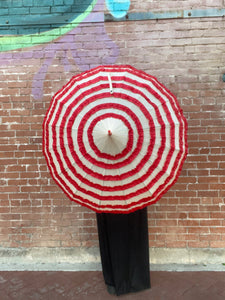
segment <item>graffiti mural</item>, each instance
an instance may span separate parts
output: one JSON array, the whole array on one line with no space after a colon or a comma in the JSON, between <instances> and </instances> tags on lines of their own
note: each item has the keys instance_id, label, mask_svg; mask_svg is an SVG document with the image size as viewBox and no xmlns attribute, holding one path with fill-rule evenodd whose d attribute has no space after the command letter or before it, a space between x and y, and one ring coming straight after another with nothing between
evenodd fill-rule
<instances>
[{"instance_id":1,"label":"graffiti mural","mask_svg":"<svg viewBox=\"0 0 225 300\"><path fill-rule=\"evenodd\" d=\"M0 38L1 43L1 51L15 50L15 49L31 47L35 44L40 44L49 42L68 32L79 25L92 10L97 0L85 0L76 4L76 0L71 4L59 5L54 7L52 1L42 1L36 4L31 0L24 0L20 6L14 1L6 1L5 7L3 4L0 10L1 16L1 26L3 27L1 31L5 36ZM7 7L8 14L4 16L4 11Z\"/></svg>"},{"instance_id":2,"label":"graffiti mural","mask_svg":"<svg viewBox=\"0 0 225 300\"><path fill-rule=\"evenodd\" d=\"M120 18L124 17L129 9L130 5L130 0L106 0L106 5L108 9L112 15L112 16L116 18Z\"/></svg>"},{"instance_id":3,"label":"graffiti mural","mask_svg":"<svg viewBox=\"0 0 225 300\"><path fill-rule=\"evenodd\" d=\"M59 55L65 71L71 70L71 63L68 58L68 53L73 56L73 63L77 65L81 71L103 64L114 64L119 54L119 50L117 46L109 37L106 32L104 24L104 0L93 0L75 1L67 0L61 1L63 5L54 7L53 4L58 2L49 1L24 0L22 7L16 7L16 1L4 1L4 5L0 4L1 21L4 27L1 26L0 47L0 63L6 65L11 63L16 64L16 60L20 62L28 58L31 58L35 47L35 56L43 57L43 61L38 71L33 77L32 90L32 95L35 100L40 100L43 96L43 88L48 69L57 55ZM119 0L115 1L110 0L106 4L111 14L118 17L129 8L128 1ZM6 8L8 13L4 15ZM83 38L88 35L88 39Z\"/></svg>"}]
</instances>

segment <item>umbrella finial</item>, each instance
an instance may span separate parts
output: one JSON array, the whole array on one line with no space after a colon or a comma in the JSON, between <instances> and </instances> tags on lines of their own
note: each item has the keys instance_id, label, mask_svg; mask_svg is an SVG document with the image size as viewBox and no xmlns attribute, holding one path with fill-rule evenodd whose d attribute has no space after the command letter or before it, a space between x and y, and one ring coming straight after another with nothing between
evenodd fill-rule
<instances>
[{"instance_id":1,"label":"umbrella finial","mask_svg":"<svg viewBox=\"0 0 225 300\"><path fill-rule=\"evenodd\" d=\"M108 130L108 135L111 136L112 134L111 130Z\"/></svg>"}]
</instances>

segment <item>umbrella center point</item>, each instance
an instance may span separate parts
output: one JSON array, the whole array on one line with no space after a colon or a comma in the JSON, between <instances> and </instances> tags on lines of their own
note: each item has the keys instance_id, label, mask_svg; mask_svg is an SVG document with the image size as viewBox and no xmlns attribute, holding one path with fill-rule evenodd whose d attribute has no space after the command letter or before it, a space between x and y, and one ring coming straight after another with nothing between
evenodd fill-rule
<instances>
[{"instance_id":1,"label":"umbrella center point","mask_svg":"<svg viewBox=\"0 0 225 300\"><path fill-rule=\"evenodd\" d=\"M128 129L124 122L119 119L110 117L102 119L98 122L97 122L92 131L93 139L95 145L101 153L109 154L110 155L114 156L120 153L126 148L128 141Z\"/></svg>"}]
</instances>

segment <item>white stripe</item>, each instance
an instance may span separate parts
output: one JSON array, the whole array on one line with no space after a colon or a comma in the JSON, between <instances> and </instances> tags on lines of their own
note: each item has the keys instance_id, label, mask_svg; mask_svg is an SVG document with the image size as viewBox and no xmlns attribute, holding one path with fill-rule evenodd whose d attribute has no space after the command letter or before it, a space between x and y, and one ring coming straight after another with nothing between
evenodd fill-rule
<instances>
[{"instance_id":1,"label":"white stripe","mask_svg":"<svg viewBox=\"0 0 225 300\"><path fill-rule=\"evenodd\" d=\"M159 139L161 141L160 132L160 127L156 118L154 110L150 104L140 96L130 91L114 88L114 92L124 92L142 102L148 111L151 111L154 121L154 125L156 129L156 137L157 141L154 147L155 152L160 145ZM175 129L176 143L175 147L179 150L179 126L177 118L167 98L147 80L141 79L141 80L152 87L163 99L170 112L174 123L176 124ZM131 189L121 191L120 193L116 192L101 192L103 196L112 195L121 195L121 196L143 187L143 185L148 185L155 176L160 172L161 168L156 168L151 176L144 182L139 184ZM168 121L166 116L164 116L164 109L159 100L149 93L145 88L135 87L151 99L152 103L156 104L165 123L169 126ZM132 170L140 161L147 151L147 146L143 147L140 156L134 160L130 166L127 166L119 170L120 174ZM81 115L76 117L76 120L73 126L74 139L76 142L76 128L84 115L88 112L90 108L95 106L97 101L96 102L88 105L83 111ZM169 127L166 127L166 148L161 158L160 165L163 165L166 158L166 154L170 146L170 136ZM71 91L74 88L74 84L58 102L55 110L49 123L49 127L51 127L57 114L59 107L59 105ZM139 108L134 105L129 103L129 106L135 113L141 121L143 127L146 127L145 122L145 117ZM78 106L85 102L90 95L97 95L103 91L95 92L91 90L98 84L94 84L88 87L88 88L91 93L80 101L75 107L71 109L70 116ZM150 193L144 193L141 197L150 197L151 193L154 193L158 187L165 181L169 174L165 173L165 175L155 184ZM106 186L106 182L99 181L87 174L79 167L74 163L75 168L85 177L94 183L103 184ZM62 155L61 149L57 148L64 166L69 176L77 182L79 181L69 169ZM53 160L56 166L57 171L69 187L73 190L74 186L70 184L61 172L56 158L55 158L53 152ZM66 105L67 108L83 91L87 90L87 87L77 90L76 95L72 96ZM93 167L85 158L83 158L81 153L76 148L76 150L82 162L90 168ZM172 168L178 151L175 151L172 157L167 171L170 172ZM80 82L76 82L75 84L87 82L91 79L97 78L100 74L97 74L90 77L82 78ZM59 127L62 121L63 114L59 119L56 129L57 140L59 140ZM79 196L86 197L91 201L98 204L99 200L91 199L93 198L76 191ZM145 174L151 165L152 164L147 163L144 169L140 171L139 175L141 176ZM105 170L105 175L118 175L118 170L108 171L110 170ZM132 182L137 177L136 173L127 180L124 180L124 184L128 182ZM92 191L98 194L98 191L82 183L82 187ZM50 143L49 148L52 149L52 131L49 129L49 139ZM115 103L127 103L122 99L107 99L107 101L115 100ZM145 141L149 141L150 139L149 133L145 129L144 136ZM138 81L140 80L137 76L130 74L125 75ZM67 146L66 147L68 156L71 161L74 161ZM130 203L133 201L138 201L139 196L131 199L125 203ZM132 124L132 128L134 128L134 123L125 113L123 114ZM101 168L94 166L95 170L101 174L103 171ZM85 128L87 128L93 118L95 117L89 119ZM171 178L170 182L162 189L165 190L168 185L175 179ZM115 186L119 183L109 183L109 186ZM115 205L122 204L118 201L112 203ZM48 116L51 114L53 107L48 111ZM65 133L64 142L67 143L67 137ZM87 143L87 151L91 152L91 150ZM87 136L83 138L86 143L87 141ZM107 201L103 204L113 204ZM172 96L172 101L174 101L174 105L176 105L175 101ZM58 98L63 91L56 96ZM154 159L154 154L150 160L150 161ZM53 103L57 100L54 97ZM65 112L66 108L63 108L63 112ZM179 168L180 162L176 167ZM105 72L100 72L104 75L105 75ZM131 84L127 83L125 84L132 86ZM122 75L120 71L118 75ZM185 140L183 136L183 144ZM66 125L67 127L68 119Z\"/></svg>"}]
</instances>

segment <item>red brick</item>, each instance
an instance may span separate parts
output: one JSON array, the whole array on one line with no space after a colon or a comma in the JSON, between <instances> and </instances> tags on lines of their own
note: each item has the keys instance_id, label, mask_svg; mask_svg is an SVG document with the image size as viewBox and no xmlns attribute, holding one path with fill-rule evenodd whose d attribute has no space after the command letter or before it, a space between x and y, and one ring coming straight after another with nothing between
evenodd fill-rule
<instances>
[{"instance_id":1,"label":"red brick","mask_svg":"<svg viewBox=\"0 0 225 300\"><path fill-rule=\"evenodd\" d=\"M224 174L224 170L218 169L214 170L210 170L210 175L215 176L222 176L223 178Z\"/></svg>"},{"instance_id":2,"label":"red brick","mask_svg":"<svg viewBox=\"0 0 225 300\"><path fill-rule=\"evenodd\" d=\"M186 203L182 205L178 205L177 207L177 211L181 213L188 213L192 212L199 211L199 207L198 205L194 205L186 204Z\"/></svg>"},{"instance_id":3,"label":"red brick","mask_svg":"<svg viewBox=\"0 0 225 300\"><path fill-rule=\"evenodd\" d=\"M212 234L214 235L203 234L205 235L200 235L199 238L200 241L220 241L221 239L221 235L217 234L219 235Z\"/></svg>"},{"instance_id":4,"label":"red brick","mask_svg":"<svg viewBox=\"0 0 225 300\"><path fill-rule=\"evenodd\" d=\"M198 191L198 197L218 197L218 193L219 195L218 191L213 191L208 190L204 191Z\"/></svg>"},{"instance_id":5,"label":"red brick","mask_svg":"<svg viewBox=\"0 0 225 300\"><path fill-rule=\"evenodd\" d=\"M9 199L12 200L29 199L27 198L29 198L29 194L25 193L20 193L22 192L18 193L9 194Z\"/></svg>"},{"instance_id":6,"label":"red brick","mask_svg":"<svg viewBox=\"0 0 225 300\"><path fill-rule=\"evenodd\" d=\"M193 212L189 213L189 218L191 218L196 219L194 218L201 219L208 219L210 216L209 212Z\"/></svg>"},{"instance_id":7,"label":"red brick","mask_svg":"<svg viewBox=\"0 0 225 300\"><path fill-rule=\"evenodd\" d=\"M212 201L213 198L208 197L210 198L206 197L201 199L201 203L205 205L209 204L209 205L213 203L213 199Z\"/></svg>"},{"instance_id":8,"label":"red brick","mask_svg":"<svg viewBox=\"0 0 225 300\"><path fill-rule=\"evenodd\" d=\"M225 240L223 241L211 241L210 243L210 247L213 248L224 248L225 246Z\"/></svg>"},{"instance_id":9,"label":"red brick","mask_svg":"<svg viewBox=\"0 0 225 300\"><path fill-rule=\"evenodd\" d=\"M221 220L214 220L208 219L210 220L201 220L200 222L200 226L209 226L207 227L216 226L221 226L222 224L221 225Z\"/></svg>"},{"instance_id":10,"label":"red brick","mask_svg":"<svg viewBox=\"0 0 225 300\"><path fill-rule=\"evenodd\" d=\"M176 191L176 197L184 197L182 196L187 197L196 197L197 195L196 191Z\"/></svg>"},{"instance_id":11,"label":"red brick","mask_svg":"<svg viewBox=\"0 0 225 300\"><path fill-rule=\"evenodd\" d=\"M199 237L205 235L209 235L209 231L208 229L204 227L205 228L200 229L199 227L199 229L195 228L188 228L188 235L191 234L189 235L194 235L192 234L196 235L196 239L191 241L193 242L191 243L197 243L195 244L199 243L200 239Z\"/></svg>"},{"instance_id":12,"label":"red brick","mask_svg":"<svg viewBox=\"0 0 225 300\"><path fill-rule=\"evenodd\" d=\"M14 193L19 192L19 187L17 186L0 186L0 193Z\"/></svg>"},{"instance_id":13,"label":"red brick","mask_svg":"<svg viewBox=\"0 0 225 300\"><path fill-rule=\"evenodd\" d=\"M177 220L156 220L156 226L163 226L167 227L172 226L176 226L177 224Z\"/></svg>"},{"instance_id":14,"label":"red brick","mask_svg":"<svg viewBox=\"0 0 225 300\"><path fill-rule=\"evenodd\" d=\"M209 242L207 241L197 241L195 242L192 241L188 242L188 247L193 248L208 248L209 246Z\"/></svg>"},{"instance_id":15,"label":"red brick","mask_svg":"<svg viewBox=\"0 0 225 300\"><path fill-rule=\"evenodd\" d=\"M224 234L225 232L224 227L211 227L210 230L211 233L214 234Z\"/></svg>"},{"instance_id":16,"label":"red brick","mask_svg":"<svg viewBox=\"0 0 225 300\"><path fill-rule=\"evenodd\" d=\"M25 166L17 165L9 165L11 166L6 166L6 172L14 172L15 171L19 172L23 172L27 169L26 168Z\"/></svg>"},{"instance_id":17,"label":"red brick","mask_svg":"<svg viewBox=\"0 0 225 300\"><path fill-rule=\"evenodd\" d=\"M215 162L221 161L225 161L225 155L209 155L208 158L209 161L217 161Z\"/></svg>"},{"instance_id":18,"label":"red brick","mask_svg":"<svg viewBox=\"0 0 225 300\"><path fill-rule=\"evenodd\" d=\"M185 248L187 245L186 241L173 241L171 242L166 242L166 246L169 248Z\"/></svg>"},{"instance_id":19,"label":"red brick","mask_svg":"<svg viewBox=\"0 0 225 300\"><path fill-rule=\"evenodd\" d=\"M220 210L219 205L202 205L199 210L205 212L214 212L212 211L216 212Z\"/></svg>"},{"instance_id":20,"label":"red brick","mask_svg":"<svg viewBox=\"0 0 225 300\"><path fill-rule=\"evenodd\" d=\"M207 184L218 183L219 179L218 177L206 176L205 177L203 176L199 177L201 176L198 177L198 182L201 183L207 183L205 182L209 183Z\"/></svg>"}]
</instances>

